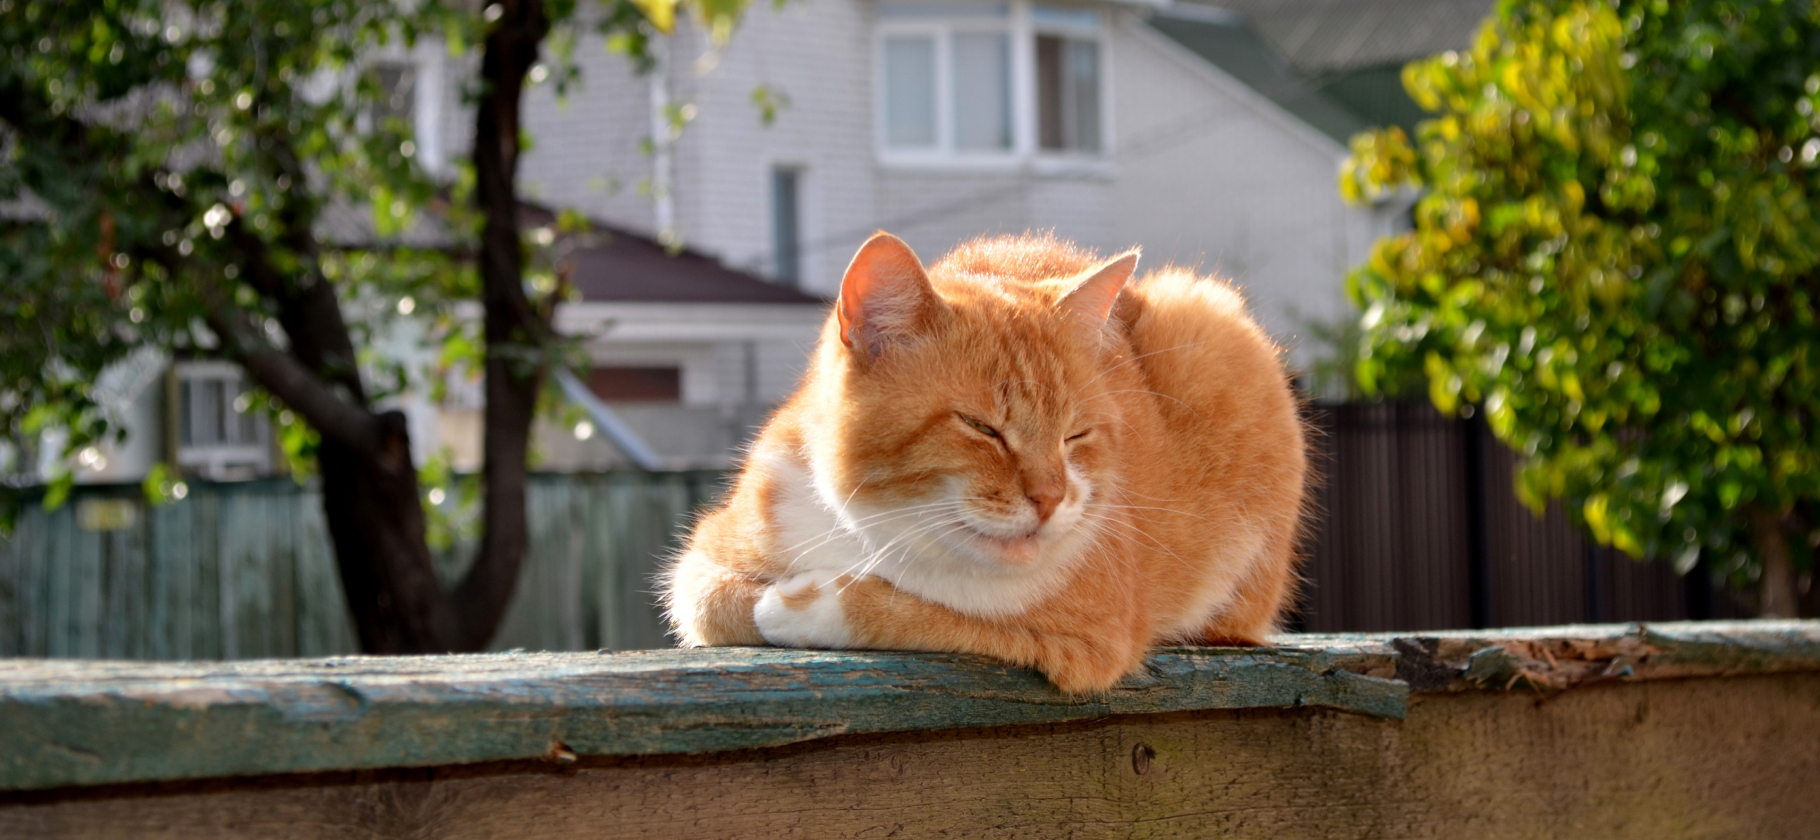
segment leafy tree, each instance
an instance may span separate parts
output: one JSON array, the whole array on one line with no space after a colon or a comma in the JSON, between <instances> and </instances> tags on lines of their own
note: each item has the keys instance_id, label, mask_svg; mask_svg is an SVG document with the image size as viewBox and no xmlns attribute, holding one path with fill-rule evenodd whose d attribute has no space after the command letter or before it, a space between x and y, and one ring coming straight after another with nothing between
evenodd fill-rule
<instances>
[{"instance_id":1,"label":"leafy tree","mask_svg":"<svg viewBox=\"0 0 1820 840\"><path fill-rule=\"evenodd\" d=\"M397 653L479 649L494 632L510 597L526 547L525 492L528 435L557 343L549 322L560 284L527 284L527 255L515 190L522 92L540 62L564 85L575 77L564 51L590 26L641 61L649 35L672 25L678 0L607 0L583 9L573 0L58 0L0 0L0 324L0 434L18 437L56 426L68 430L70 452L115 433L93 390L100 371L143 346L220 355L241 363L271 401L293 453L316 466L341 578L365 651ZM451 301L477 299L484 305L481 342L485 376L484 507L479 553L452 592L439 585L426 540L426 520L404 417L375 406L405 383L361 348L393 312L432 315ZM373 107L385 93L371 61L381 50L433 36L458 53L478 47L480 68L469 92L475 118L472 159L455 183L437 183L418 164L411 127ZM742 6L740 0L695 0L687 6L722 38ZM367 212L372 229L353 237L332 232L338 207Z\"/></svg>"},{"instance_id":2,"label":"leafy tree","mask_svg":"<svg viewBox=\"0 0 1820 840\"><path fill-rule=\"evenodd\" d=\"M1525 455L1518 489L1533 506L1552 496L1568 499L1597 539L1636 556L1670 556L1684 573L1704 554L1737 584L1758 581L1766 615L1814 614L1818 585L1801 597L1798 576L1814 573L1813 548L1820 540L1820 336L1815 319L1820 287L1820 227L1814 197L1820 181L1820 11L1810 0L1504 0L1468 50L1413 63L1403 71L1406 88L1433 117L1420 126L1413 143L1397 128L1357 136L1339 186L1354 201L1419 189L1414 230L1382 240L1349 279L1349 292L1365 311L1360 377L1369 383L1412 368L1425 372L1433 401L1445 411L1480 403L1494 432Z\"/></svg>"}]
</instances>

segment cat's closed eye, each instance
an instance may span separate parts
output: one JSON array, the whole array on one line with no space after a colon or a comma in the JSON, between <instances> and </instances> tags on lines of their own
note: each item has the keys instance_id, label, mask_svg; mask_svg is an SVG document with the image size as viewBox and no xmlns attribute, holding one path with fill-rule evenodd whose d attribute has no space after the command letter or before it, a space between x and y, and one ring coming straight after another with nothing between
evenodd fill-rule
<instances>
[{"instance_id":1,"label":"cat's closed eye","mask_svg":"<svg viewBox=\"0 0 1820 840\"><path fill-rule=\"evenodd\" d=\"M1065 438L1065 442L1075 442L1085 438L1091 433L1092 429L1084 429Z\"/></svg>"},{"instance_id":2,"label":"cat's closed eye","mask_svg":"<svg viewBox=\"0 0 1820 840\"><path fill-rule=\"evenodd\" d=\"M993 439L1002 439L1001 434L995 429L982 421L964 414L957 414L956 416L973 429L981 434Z\"/></svg>"}]
</instances>

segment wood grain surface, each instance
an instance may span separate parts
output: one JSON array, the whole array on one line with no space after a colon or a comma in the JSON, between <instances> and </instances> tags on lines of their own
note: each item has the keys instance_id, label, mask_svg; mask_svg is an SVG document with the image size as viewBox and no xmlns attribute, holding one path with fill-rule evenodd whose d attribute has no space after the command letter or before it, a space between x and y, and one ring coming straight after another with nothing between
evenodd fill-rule
<instances>
[{"instance_id":1,"label":"wood grain surface","mask_svg":"<svg viewBox=\"0 0 1820 840\"><path fill-rule=\"evenodd\" d=\"M514 763L0 794L0 837L87 838L663 838L982 837L1005 838L1811 838L1820 824L1820 674L1785 674L1605 683L1549 693L1527 690L1424 693L1412 697L1405 721L1317 709L1184 712L1033 725L842 736L790 746L702 755L580 759L573 763Z\"/></svg>"},{"instance_id":2,"label":"wood grain surface","mask_svg":"<svg viewBox=\"0 0 1820 840\"><path fill-rule=\"evenodd\" d=\"M1820 621L1758 621L1639 626L1598 626L1400 636L1284 636L1273 649L1172 648L1156 651L1143 671L1102 696L1064 697L1034 672L971 656L733 648L601 654L532 654L174 663L0 659L0 791L346 770L441 766L560 756L626 756L722 752L858 734L1025 725L1187 711L1314 707L1394 719L1405 715L1411 692L1560 691L1601 683L1820 671Z\"/></svg>"}]
</instances>

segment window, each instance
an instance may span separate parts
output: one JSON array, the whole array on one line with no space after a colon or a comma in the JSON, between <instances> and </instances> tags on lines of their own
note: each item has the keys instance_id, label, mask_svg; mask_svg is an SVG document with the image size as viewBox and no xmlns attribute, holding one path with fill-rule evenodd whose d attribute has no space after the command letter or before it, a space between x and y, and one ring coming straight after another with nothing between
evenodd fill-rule
<instances>
[{"instance_id":1,"label":"window","mask_svg":"<svg viewBox=\"0 0 1820 840\"><path fill-rule=\"evenodd\" d=\"M411 64L402 62L382 62L373 66L381 95L371 106L371 116L376 127L394 119L400 121L407 130L414 127L416 91L416 70Z\"/></svg>"},{"instance_id":2,"label":"window","mask_svg":"<svg viewBox=\"0 0 1820 840\"><path fill-rule=\"evenodd\" d=\"M1092 39L1039 33L1036 37L1037 103L1040 148L1047 150L1086 152L1100 152L1101 113L1100 100L1099 44Z\"/></svg>"},{"instance_id":3,"label":"window","mask_svg":"<svg viewBox=\"0 0 1820 840\"><path fill-rule=\"evenodd\" d=\"M598 399L611 402L680 402L682 397L681 384L681 369L676 367L595 366L589 371L588 387Z\"/></svg>"},{"instance_id":4,"label":"window","mask_svg":"<svg viewBox=\"0 0 1820 840\"><path fill-rule=\"evenodd\" d=\"M886 145L895 148L934 148L937 144L936 63L935 39L931 36L905 35L884 38L886 100L885 123Z\"/></svg>"},{"instance_id":5,"label":"window","mask_svg":"<svg viewBox=\"0 0 1820 840\"><path fill-rule=\"evenodd\" d=\"M905 160L1009 160L1024 155L1096 156L1104 151L1104 59L1099 12L1094 9L1015 2L968 2L964 0L882 0L879 5L879 137L883 157Z\"/></svg>"},{"instance_id":6,"label":"window","mask_svg":"<svg viewBox=\"0 0 1820 840\"><path fill-rule=\"evenodd\" d=\"M773 168L771 181L774 273L775 279L793 287L799 287L801 283L801 243L800 238L799 171L791 168Z\"/></svg>"},{"instance_id":7,"label":"window","mask_svg":"<svg viewBox=\"0 0 1820 840\"><path fill-rule=\"evenodd\" d=\"M223 480L251 478L271 472L270 432L265 418L250 409L251 389L239 367L226 362L194 361L174 364L171 415L177 464L183 471L205 478Z\"/></svg>"}]
</instances>

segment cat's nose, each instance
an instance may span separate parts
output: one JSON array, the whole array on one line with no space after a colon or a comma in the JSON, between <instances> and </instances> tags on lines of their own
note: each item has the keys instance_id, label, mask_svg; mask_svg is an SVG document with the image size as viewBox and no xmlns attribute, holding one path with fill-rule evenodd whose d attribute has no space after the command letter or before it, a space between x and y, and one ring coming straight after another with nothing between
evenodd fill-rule
<instances>
[{"instance_id":1,"label":"cat's nose","mask_svg":"<svg viewBox=\"0 0 1820 840\"><path fill-rule=\"evenodd\" d=\"M1027 497L1035 507L1039 522L1047 522L1062 499L1062 494L1059 490L1047 487L1027 489Z\"/></svg>"}]
</instances>

